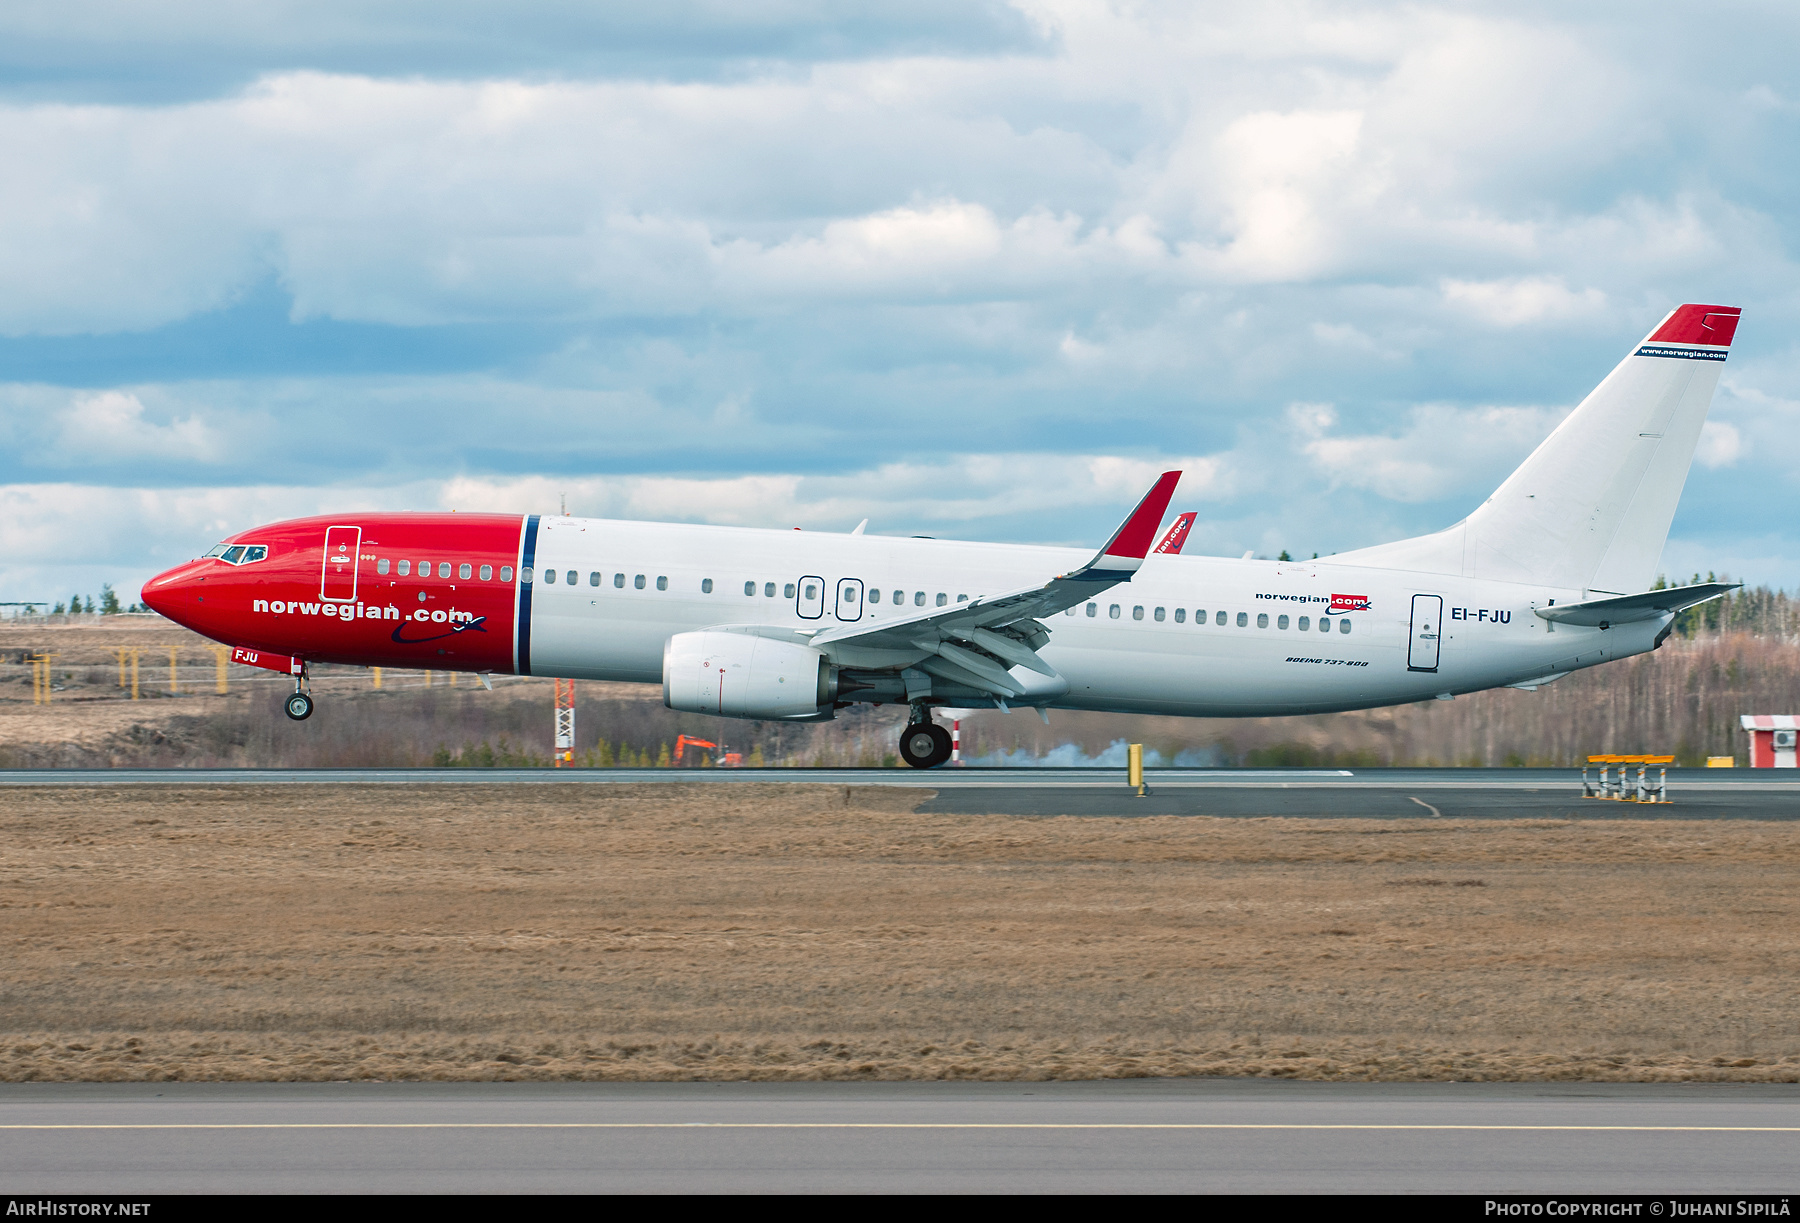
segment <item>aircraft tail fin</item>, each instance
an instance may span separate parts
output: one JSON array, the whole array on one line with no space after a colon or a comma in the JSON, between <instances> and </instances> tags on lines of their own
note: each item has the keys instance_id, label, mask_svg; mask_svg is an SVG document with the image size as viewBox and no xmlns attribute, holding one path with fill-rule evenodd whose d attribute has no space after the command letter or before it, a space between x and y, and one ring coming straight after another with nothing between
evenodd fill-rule
<instances>
[{"instance_id":1,"label":"aircraft tail fin","mask_svg":"<svg viewBox=\"0 0 1800 1223\"><path fill-rule=\"evenodd\" d=\"M1686 304L1669 313L1470 517L1443 532L1337 555L1335 562L1624 594L1645 590L1652 581L1741 312L1737 307Z\"/></svg>"}]
</instances>

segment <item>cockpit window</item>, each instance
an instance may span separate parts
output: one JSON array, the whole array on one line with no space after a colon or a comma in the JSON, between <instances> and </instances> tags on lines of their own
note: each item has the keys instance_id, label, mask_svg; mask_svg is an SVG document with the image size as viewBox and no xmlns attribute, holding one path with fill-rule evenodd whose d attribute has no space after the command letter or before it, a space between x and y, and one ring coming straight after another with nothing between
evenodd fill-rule
<instances>
[{"instance_id":1,"label":"cockpit window","mask_svg":"<svg viewBox=\"0 0 1800 1223\"><path fill-rule=\"evenodd\" d=\"M249 564L266 558L268 551L267 545L235 545L222 543L204 555L208 558L216 558L233 565Z\"/></svg>"}]
</instances>

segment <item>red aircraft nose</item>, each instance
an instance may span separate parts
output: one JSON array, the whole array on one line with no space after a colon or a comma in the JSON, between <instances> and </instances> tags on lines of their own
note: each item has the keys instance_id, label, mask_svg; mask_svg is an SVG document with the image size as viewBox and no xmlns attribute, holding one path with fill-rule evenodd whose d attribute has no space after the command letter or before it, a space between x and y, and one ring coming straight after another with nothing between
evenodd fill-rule
<instances>
[{"instance_id":1,"label":"red aircraft nose","mask_svg":"<svg viewBox=\"0 0 1800 1223\"><path fill-rule=\"evenodd\" d=\"M160 614L179 623L185 623L190 619L197 604L204 596L203 574L209 562L197 561L177 566L150 580L141 591L141 599L145 605Z\"/></svg>"}]
</instances>

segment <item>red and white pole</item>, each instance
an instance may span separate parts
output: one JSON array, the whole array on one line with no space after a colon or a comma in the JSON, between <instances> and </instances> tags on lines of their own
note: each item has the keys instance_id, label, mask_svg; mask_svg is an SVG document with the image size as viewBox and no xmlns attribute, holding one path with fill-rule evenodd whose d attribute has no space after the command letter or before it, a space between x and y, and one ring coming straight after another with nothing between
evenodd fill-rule
<instances>
[{"instance_id":1,"label":"red and white pole","mask_svg":"<svg viewBox=\"0 0 1800 1223\"><path fill-rule=\"evenodd\" d=\"M952 749L951 764L960 768L960 718L953 719Z\"/></svg>"}]
</instances>

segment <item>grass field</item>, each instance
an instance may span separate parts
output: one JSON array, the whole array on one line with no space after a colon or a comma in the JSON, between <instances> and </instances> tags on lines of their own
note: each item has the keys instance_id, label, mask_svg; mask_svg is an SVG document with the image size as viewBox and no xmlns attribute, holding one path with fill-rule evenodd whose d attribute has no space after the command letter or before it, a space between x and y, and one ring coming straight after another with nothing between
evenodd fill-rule
<instances>
[{"instance_id":1,"label":"grass field","mask_svg":"<svg viewBox=\"0 0 1800 1223\"><path fill-rule=\"evenodd\" d=\"M1800 1009L1792 984L1800 911L1794 826L1751 822L1518 822L1012 818L913 814L928 790L775 785L716 787L380 787L0 789L0 899L7 950L0 1016L4 1079L1019 1078L1218 1074L1328 1078L1800 1080Z\"/></svg>"}]
</instances>

